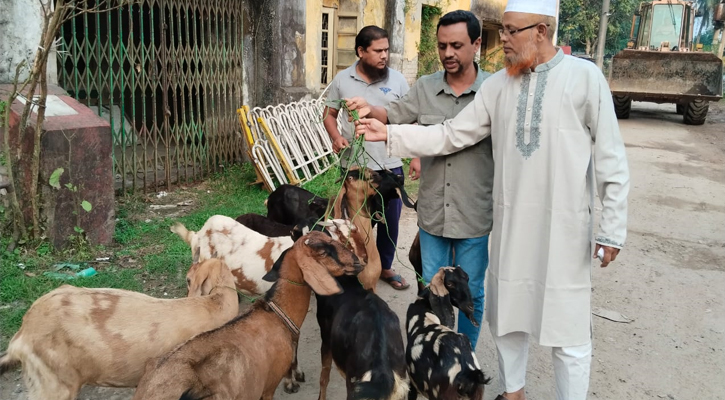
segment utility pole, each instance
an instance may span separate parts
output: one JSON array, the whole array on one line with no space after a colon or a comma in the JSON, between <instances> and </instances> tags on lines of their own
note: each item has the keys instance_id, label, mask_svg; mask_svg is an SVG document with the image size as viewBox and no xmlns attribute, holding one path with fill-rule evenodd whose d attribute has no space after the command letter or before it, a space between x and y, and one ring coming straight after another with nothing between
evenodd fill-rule
<instances>
[{"instance_id":1,"label":"utility pole","mask_svg":"<svg viewBox=\"0 0 725 400\"><path fill-rule=\"evenodd\" d=\"M602 9L602 13L600 17L599 37L596 58L596 65L601 69L603 69L603 61L606 42L606 38L608 22L609 10L610 4L610 0L603 0Z\"/></svg>"}]
</instances>

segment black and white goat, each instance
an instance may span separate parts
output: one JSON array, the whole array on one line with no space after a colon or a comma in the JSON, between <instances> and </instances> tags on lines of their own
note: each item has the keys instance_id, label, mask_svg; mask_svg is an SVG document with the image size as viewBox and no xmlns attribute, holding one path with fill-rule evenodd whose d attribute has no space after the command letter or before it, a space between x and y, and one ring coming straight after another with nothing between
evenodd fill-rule
<instances>
[{"instance_id":1,"label":"black and white goat","mask_svg":"<svg viewBox=\"0 0 725 400\"><path fill-rule=\"evenodd\" d=\"M483 400L484 386L490 381L481 370L468 338L464 335L451 330L455 324L454 305L462 311L474 325L479 326L473 315L474 306L468 283L468 275L459 267L442 267L433 277L430 284L419 294L419 298L408 307L406 324L407 340L406 359L411 384L408 399L415 400L419 392L431 400Z\"/></svg>"},{"instance_id":2,"label":"black and white goat","mask_svg":"<svg viewBox=\"0 0 725 400\"><path fill-rule=\"evenodd\" d=\"M403 400L408 392L408 384L405 360L405 350L398 317L379 296L364 289L355 276L336 279L343 289L343 293L332 296L317 296L317 318L322 336L321 355L322 366L320 378L320 392L318 400L325 400L333 360L346 381L347 399L384 400Z\"/></svg>"}]
</instances>

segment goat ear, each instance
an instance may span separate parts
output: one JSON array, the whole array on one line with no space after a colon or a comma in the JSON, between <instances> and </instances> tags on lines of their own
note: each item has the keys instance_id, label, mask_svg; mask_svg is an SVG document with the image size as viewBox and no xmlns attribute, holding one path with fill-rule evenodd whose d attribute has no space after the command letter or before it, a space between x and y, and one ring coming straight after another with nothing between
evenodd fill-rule
<instances>
[{"instance_id":1,"label":"goat ear","mask_svg":"<svg viewBox=\"0 0 725 400\"><path fill-rule=\"evenodd\" d=\"M295 225L291 231L291 237L295 242L303 236L308 233L309 233L309 227L304 225L298 224L299 225Z\"/></svg>"},{"instance_id":2,"label":"goat ear","mask_svg":"<svg viewBox=\"0 0 725 400\"><path fill-rule=\"evenodd\" d=\"M333 214L329 217L334 218L343 218L344 212L342 204L345 197L347 189L345 184L343 184L340 189L340 190L334 199L334 205L333 203L332 208Z\"/></svg>"},{"instance_id":3,"label":"goat ear","mask_svg":"<svg viewBox=\"0 0 725 400\"><path fill-rule=\"evenodd\" d=\"M453 329L455 324L455 318L454 309L452 304L450 300L450 296L447 294L443 296L439 296L432 293L429 297L429 301L432 309L436 316L438 316L442 324L446 326L451 329Z\"/></svg>"},{"instance_id":4,"label":"goat ear","mask_svg":"<svg viewBox=\"0 0 725 400\"><path fill-rule=\"evenodd\" d=\"M339 284L327 271L324 267L316 263L314 268L305 268L301 266L300 267L302 271L305 282L307 282L314 292L323 296L328 296L342 293L343 289Z\"/></svg>"},{"instance_id":5,"label":"goat ear","mask_svg":"<svg viewBox=\"0 0 725 400\"><path fill-rule=\"evenodd\" d=\"M275 262L271 270L266 273L262 278L264 281L271 282L275 282L280 278L280 273L279 273L283 260L287 253L291 249L286 249L279 257Z\"/></svg>"},{"instance_id":6,"label":"goat ear","mask_svg":"<svg viewBox=\"0 0 725 400\"><path fill-rule=\"evenodd\" d=\"M432 278L429 286L431 291L433 295L442 297L443 296L447 296L449 293L446 287L444 282L445 276L445 269L441 267Z\"/></svg>"},{"instance_id":7,"label":"goat ear","mask_svg":"<svg viewBox=\"0 0 725 400\"><path fill-rule=\"evenodd\" d=\"M200 247L196 247L193 252L192 261L195 264L199 262L200 254Z\"/></svg>"},{"instance_id":8,"label":"goat ear","mask_svg":"<svg viewBox=\"0 0 725 400\"><path fill-rule=\"evenodd\" d=\"M199 278L198 270L200 267L200 265L195 263L191 267L187 273L187 297L197 297L202 295L202 286L203 282L198 282Z\"/></svg>"}]
</instances>

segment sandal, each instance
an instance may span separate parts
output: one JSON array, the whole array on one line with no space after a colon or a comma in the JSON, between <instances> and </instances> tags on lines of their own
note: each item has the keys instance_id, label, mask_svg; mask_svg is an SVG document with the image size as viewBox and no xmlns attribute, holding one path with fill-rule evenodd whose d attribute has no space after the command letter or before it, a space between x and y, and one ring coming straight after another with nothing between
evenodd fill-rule
<instances>
[{"instance_id":1,"label":"sandal","mask_svg":"<svg viewBox=\"0 0 725 400\"><path fill-rule=\"evenodd\" d=\"M401 275L400 274L396 274L396 275L389 277L385 277L381 276L380 279L384 281L390 285L393 289L398 290L404 290L410 287L410 284L406 282L407 283L403 284L403 280ZM394 282L398 282L398 285L394 284Z\"/></svg>"}]
</instances>

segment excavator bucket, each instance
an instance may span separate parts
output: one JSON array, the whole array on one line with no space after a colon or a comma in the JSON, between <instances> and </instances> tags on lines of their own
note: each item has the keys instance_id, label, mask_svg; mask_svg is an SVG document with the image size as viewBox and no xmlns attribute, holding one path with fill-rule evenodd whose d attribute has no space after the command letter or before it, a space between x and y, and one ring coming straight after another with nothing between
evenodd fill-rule
<instances>
[{"instance_id":1,"label":"excavator bucket","mask_svg":"<svg viewBox=\"0 0 725 400\"><path fill-rule=\"evenodd\" d=\"M715 54L702 52L655 51L631 50L627 49L613 56L610 71L609 83L613 96L627 96L633 100L660 103L675 103L682 104L696 100L718 101L723 95L723 62Z\"/></svg>"}]
</instances>

